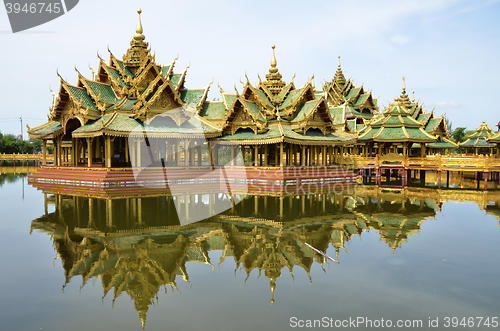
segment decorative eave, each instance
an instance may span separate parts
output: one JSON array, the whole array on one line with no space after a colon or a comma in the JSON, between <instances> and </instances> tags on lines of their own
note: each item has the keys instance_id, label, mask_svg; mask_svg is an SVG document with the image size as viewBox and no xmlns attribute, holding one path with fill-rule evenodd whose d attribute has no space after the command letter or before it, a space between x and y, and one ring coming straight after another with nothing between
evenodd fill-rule
<instances>
[{"instance_id":1,"label":"decorative eave","mask_svg":"<svg viewBox=\"0 0 500 331\"><path fill-rule=\"evenodd\" d=\"M333 119L328 109L328 106L326 101L322 96L317 102L316 104L306 116L303 120L297 122L291 123L298 125L300 128L294 131L304 133L310 128L317 128L321 130L324 134L328 134L333 131ZM315 114L319 114L322 121L321 123L316 122L318 121L313 121ZM319 111L320 107L324 111Z\"/></svg>"},{"instance_id":2,"label":"decorative eave","mask_svg":"<svg viewBox=\"0 0 500 331\"><path fill-rule=\"evenodd\" d=\"M150 88L153 90L157 83L161 81L163 82L157 89L154 95L148 100L147 98L150 93L144 93L138 97L138 100L135 105L133 109L135 113L134 118L144 120L142 121L147 121L159 114L149 114L149 110L151 106L168 87L169 95L174 103L175 102L177 107L180 107L184 104L180 98L179 94L173 87L169 79L165 80L160 74L155 80L155 84L150 84ZM170 111L166 109L167 112Z\"/></svg>"},{"instance_id":3,"label":"decorative eave","mask_svg":"<svg viewBox=\"0 0 500 331\"><path fill-rule=\"evenodd\" d=\"M111 67L110 67L101 59L98 70L96 81L101 82L102 84L100 76L102 71L106 76L107 80L111 81L111 86L115 92L118 91L118 92L121 96L125 96L128 95L128 89L124 86L121 85L119 81L117 81L110 71L109 71Z\"/></svg>"},{"instance_id":4,"label":"decorative eave","mask_svg":"<svg viewBox=\"0 0 500 331\"><path fill-rule=\"evenodd\" d=\"M298 105L312 100L314 100L314 90L310 82L307 82L302 89L300 93L295 99L296 100L292 100L290 106L288 106L280 111L279 112L280 116L284 118L290 119L295 115L297 108ZM306 95L307 93L311 93L312 97L310 100L306 100Z\"/></svg>"},{"instance_id":5,"label":"decorative eave","mask_svg":"<svg viewBox=\"0 0 500 331\"><path fill-rule=\"evenodd\" d=\"M149 72L153 71L152 75L156 77L158 76L162 76L158 66L153 62L149 62L149 64L143 69L145 70L140 71L139 75L135 75L131 84L131 87L137 90L137 88L147 77Z\"/></svg>"},{"instance_id":6,"label":"decorative eave","mask_svg":"<svg viewBox=\"0 0 500 331\"><path fill-rule=\"evenodd\" d=\"M266 100L263 100L258 93L256 88L252 86L248 81L246 85L245 83L244 89L242 94L246 100L249 100L254 102L260 106L259 109L265 113L267 119L275 117L275 109L269 105L267 104Z\"/></svg>"},{"instance_id":7,"label":"decorative eave","mask_svg":"<svg viewBox=\"0 0 500 331\"><path fill-rule=\"evenodd\" d=\"M235 133L237 129L242 128L250 128L256 133L266 132L266 123L259 120L255 114L250 110L246 104L244 99L241 98L241 96L237 95L233 103L226 114L224 121L220 128L227 133L231 134L231 135ZM235 123L233 122L237 115L242 109L246 115L250 117L251 121L242 123Z\"/></svg>"},{"instance_id":8,"label":"decorative eave","mask_svg":"<svg viewBox=\"0 0 500 331\"><path fill-rule=\"evenodd\" d=\"M68 84L65 80L60 77L61 85L60 84L59 96L56 102L50 110L48 117L49 120L57 120L55 119L63 120L61 111L70 100L75 106L69 115L71 118L78 117L81 122L85 123L89 119L88 114L90 110L82 107L83 101L82 99L78 100L71 92L68 86L71 86L75 88L82 89L82 88ZM64 101L62 97L63 92L68 95L68 101Z\"/></svg>"}]
</instances>

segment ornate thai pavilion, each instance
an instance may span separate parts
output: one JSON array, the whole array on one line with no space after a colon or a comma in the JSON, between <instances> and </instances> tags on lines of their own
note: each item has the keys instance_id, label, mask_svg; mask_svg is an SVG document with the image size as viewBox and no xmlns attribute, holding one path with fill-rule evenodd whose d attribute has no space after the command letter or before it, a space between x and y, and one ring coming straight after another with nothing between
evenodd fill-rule
<instances>
[{"instance_id":1,"label":"ornate thai pavilion","mask_svg":"<svg viewBox=\"0 0 500 331\"><path fill-rule=\"evenodd\" d=\"M245 161L260 165L325 165L335 163L341 152L339 147L355 141L356 126L365 124L378 109L377 102L371 95L344 78L340 66L332 82L325 84L324 91L315 91L313 78L298 88L293 81L286 83L278 70L274 50L270 68L265 80L253 87L247 79L242 92L227 93L220 87L221 101L206 101L211 83L204 88L190 89L185 86L187 68L180 72L174 72L175 60L168 65L158 65L146 42L139 16L136 33L121 61L110 52L109 63L100 58L99 66L91 79L84 77L78 70L78 82L73 86L61 78L61 86L50 111L48 123L28 130L30 137L43 140L44 156L48 142L54 145L55 165L85 165L89 167L104 166L141 166L141 160L148 152L141 149L140 141L147 135L147 144L154 147L154 158L175 166L187 166L202 165L204 161L216 165L219 161L219 149L224 154L234 153L235 146L242 149Z\"/></svg>"}]
</instances>

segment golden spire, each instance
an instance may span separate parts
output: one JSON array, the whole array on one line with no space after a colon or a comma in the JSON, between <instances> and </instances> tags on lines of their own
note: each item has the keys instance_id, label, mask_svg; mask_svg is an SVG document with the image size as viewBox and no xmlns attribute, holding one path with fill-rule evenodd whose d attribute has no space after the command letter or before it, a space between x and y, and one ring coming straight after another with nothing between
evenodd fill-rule
<instances>
[{"instance_id":1,"label":"golden spire","mask_svg":"<svg viewBox=\"0 0 500 331\"><path fill-rule=\"evenodd\" d=\"M405 77L403 77L403 91L404 93L406 89L405 82Z\"/></svg>"},{"instance_id":2,"label":"golden spire","mask_svg":"<svg viewBox=\"0 0 500 331\"><path fill-rule=\"evenodd\" d=\"M131 46L123 57L123 61L126 67L127 67L135 74L139 74L135 71L147 60L154 61L154 56L151 56L150 51L148 49L149 43L145 42L145 37L143 33L143 29L140 16L143 11L139 8L137 11L139 15L138 22L136 28L136 33L130 43L130 47Z\"/></svg>"},{"instance_id":3,"label":"golden spire","mask_svg":"<svg viewBox=\"0 0 500 331\"><path fill-rule=\"evenodd\" d=\"M413 89L413 94L412 101L414 104L415 100L415 92Z\"/></svg>"},{"instance_id":4,"label":"golden spire","mask_svg":"<svg viewBox=\"0 0 500 331\"><path fill-rule=\"evenodd\" d=\"M338 67L334 77L334 81L335 81L343 87L346 83L346 80L343 74L341 67L340 58L340 54L338 57Z\"/></svg>"},{"instance_id":5,"label":"golden spire","mask_svg":"<svg viewBox=\"0 0 500 331\"><path fill-rule=\"evenodd\" d=\"M271 62L271 69L270 67L269 72L266 76L267 81L263 83L269 90L274 96L278 95L286 84L282 79L282 75L278 72L277 63L274 50L276 45L272 45L273 53L272 59Z\"/></svg>"},{"instance_id":6,"label":"golden spire","mask_svg":"<svg viewBox=\"0 0 500 331\"><path fill-rule=\"evenodd\" d=\"M273 54L271 62L271 67L269 71L270 73L274 73L278 72L277 63L274 50L275 49L275 45L273 43L272 47L273 51Z\"/></svg>"},{"instance_id":7,"label":"golden spire","mask_svg":"<svg viewBox=\"0 0 500 331\"><path fill-rule=\"evenodd\" d=\"M137 11L139 16L138 21L138 23L136 29L136 34L134 35L134 39L137 40L141 40L141 41L145 39L145 36L141 33L143 33L142 23L141 22L140 15L142 12L143 11L139 8Z\"/></svg>"}]
</instances>

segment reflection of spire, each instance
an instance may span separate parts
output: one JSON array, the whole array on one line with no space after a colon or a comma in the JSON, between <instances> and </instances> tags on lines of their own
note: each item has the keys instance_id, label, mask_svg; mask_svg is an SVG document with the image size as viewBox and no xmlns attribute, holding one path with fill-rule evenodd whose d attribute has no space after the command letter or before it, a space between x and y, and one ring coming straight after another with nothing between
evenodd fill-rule
<instances>
[{"instance_id":1,"label":"reflection of spire","mask_svg":"<svg viewBox=\"0 0 500 331\"><path fill-rule=\"evenodd\" d=\"M273 277L271 277L270 286L271 292L272 294L271 305L274 305L275 300L274 299L274 292L276 288L276 285L275 280L277 280Z\"/></svg>"},{"instance_id":2,"label":"reflection of spire","mask_svg":"<svg viewBox=\"0 0 500 331\"><path fill-rule=\"evenodd\" d=\"M144 312L140 312L139 315L141 321L142 329L144 331L145 329L146 317L146 313Z\"/></svg>"}]
</instances>

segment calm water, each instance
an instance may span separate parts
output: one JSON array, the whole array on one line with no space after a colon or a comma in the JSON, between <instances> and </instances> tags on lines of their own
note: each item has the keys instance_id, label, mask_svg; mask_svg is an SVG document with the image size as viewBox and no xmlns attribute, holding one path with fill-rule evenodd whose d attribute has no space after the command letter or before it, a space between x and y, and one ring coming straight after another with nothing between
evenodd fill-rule
<instances>
[{"instance_id":1,"label":"calm water","mask_svg":"<svg viewBox=\"0 0 500 331\"><path fill-rule=\"evenodd\" d=\"M201 194L181 197L150 197L139 199L95 199L45 193L27 184L26 174L0 174L1 227L0 240L0 330L141 330L145 320L145 330L288 330L300 320L320 320L324 317L339 321L360 318L376 321L422 320L423 329L428 329L428 320L439 318L439 329L445 329L445 317L490 317L500 317L500 192L493 188L487 191L474 190L476 182L452 178L451 189L409 188L398 190L361 185L345 194L325 193L288 197L250 197L222 214L202 222L181 226L174 209L187 202L202 208L211 199L225 199L221 196ZM306 242L341 262L336 264L308 248ZM468 329L494 330L500 327L483 326ZM367 329L365 324L359 324L358 329Z\"/></svg>"}]
</instances>

